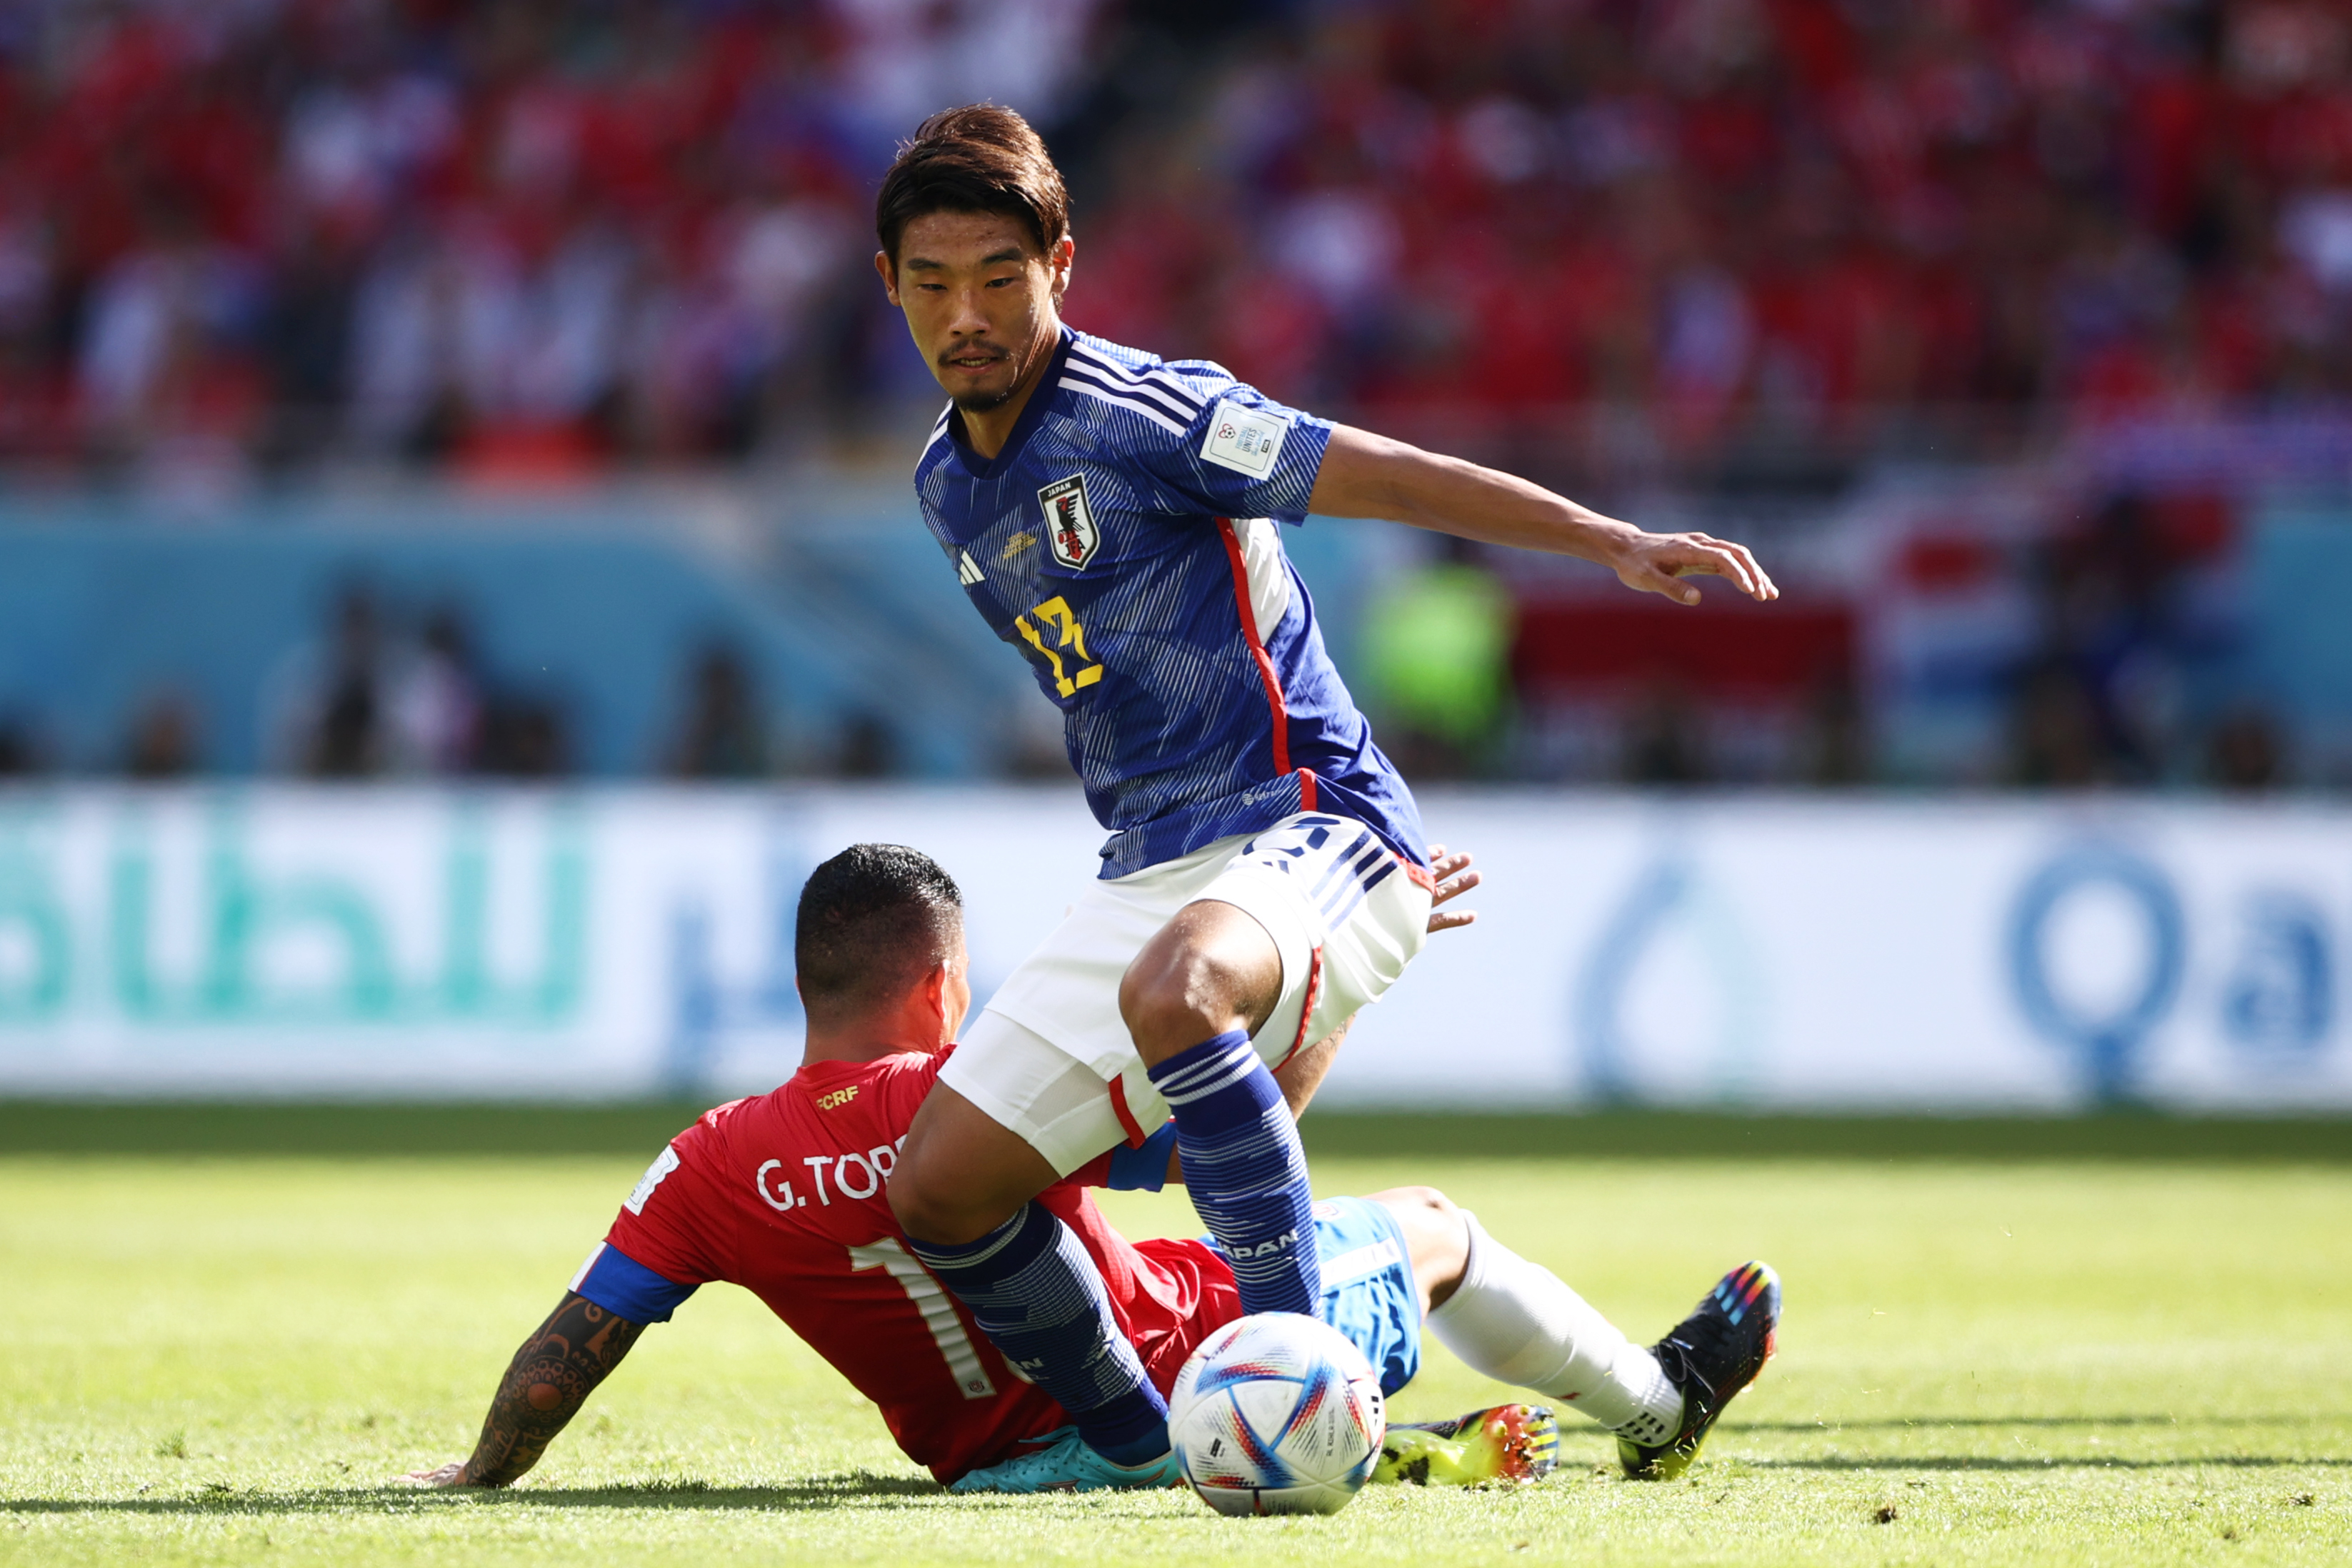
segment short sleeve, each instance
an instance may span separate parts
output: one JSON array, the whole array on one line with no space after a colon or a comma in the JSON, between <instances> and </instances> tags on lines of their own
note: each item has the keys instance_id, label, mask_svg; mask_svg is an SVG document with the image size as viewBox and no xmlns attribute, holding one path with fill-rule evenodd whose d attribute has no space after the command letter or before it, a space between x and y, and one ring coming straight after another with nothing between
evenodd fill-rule
<instances>
[{"instance_id":1,"label":"short sleeve","mask_svg":"<svg viewBox=\"0 0 2352 1568\"><path fill-rule=\"evenodd\" d=\"M1327 421L1281 404L1244 383L1191 381L1199 405L1181 435L1167 442L1151 441L1136 454L1138 463L1178 509L1233 518L1268 518L1293 523L1304 521L1333 427ZM1159 428L1173 428L1173 419Z\"/></svg>"},{"instance_id":2,"label":"short sleeve","mask_svg":"<svg viewBox=\"0 0 2352 1568\"><path fill-rule=\"evenodd\" d=\"M698 1122L667 1145L625 1199L605 1238L608 1246L654 1273L680 1285L694 1286L724 1277L715 1229L724 1219L707 1167L716 1153L709 1125Z\"/></svg>"},{"instance_id":3,"label":"short sleeve","mask_svg":"<svg viewBox=\"0 0 2352 1568\"><path fill-rule=\"evenodd\" d=\"M571 1291L626 1322L646 1324L669 1321L676 1308L693 1294L698 1285L677 1281L635 1260L609 1242L600 1242L572 1281Z\"/></svg>"}]
</instances>

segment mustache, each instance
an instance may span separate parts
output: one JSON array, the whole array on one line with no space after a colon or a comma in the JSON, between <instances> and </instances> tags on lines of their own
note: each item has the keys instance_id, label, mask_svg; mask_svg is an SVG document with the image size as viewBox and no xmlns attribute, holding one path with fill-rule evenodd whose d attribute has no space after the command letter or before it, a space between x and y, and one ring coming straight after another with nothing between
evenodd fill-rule
<instances>
[{"instance_id":1,"label":"mustache","mask_svg":"<svg viewBox=\"0 0 2352 1568\"><path fill-rule=\"evenodd\" d=\"M937 362L943 365L958 359L980 357L999 361L1011 359L1011 350L1001 346L992 344L958 345L944 350L937 358Z\"/></svg>"}]
</instances>

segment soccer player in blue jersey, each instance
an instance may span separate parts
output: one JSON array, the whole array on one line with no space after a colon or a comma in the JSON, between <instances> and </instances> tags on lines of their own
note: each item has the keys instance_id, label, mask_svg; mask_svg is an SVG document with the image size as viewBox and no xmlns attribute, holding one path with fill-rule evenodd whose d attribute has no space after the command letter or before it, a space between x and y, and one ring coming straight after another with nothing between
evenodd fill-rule
<instances>
[{"instance_id":1,"label":"soccer player in blue jersey","mask_svg":"<svg viewBox=\"0 0 2352 1568\"><path fill-rule=\"evenodd\" d=\"M1076 1437L994 1477L1003 1490L1168 1484L1173 1477L1162 1402L1113 1322L1100 1277L1083 1246L1034 1197L1118 1141L1138 1145L1171 1115L1192 1198L1235 1275L1244 1312L1313 1311L1321 1292L1305 1159L1272 1069L1298 1052L1334 1050L1340 1023L1382 995L1421 949L1431 918L1430 852L1411 792L1379 748L1326 653L1307 590L1285 558L1278 529L1309 515L1387 518L1490 543L1575 555L1610 566L1629 587L1695 604L1694 575L1719 575L1759 601L1778 591L1745 548L1701 534L1650 535L1511 476L1289 410L1208 361L1171 361L1084 335L1059 319L1075 255L1063 180L1034 131L1013 111L983 104L934 115L902 150L877 194L879 277L950 400L916 470L922 512L976 610L1021 653L1065 718L1067 748L1108 839L1098 882L987 1004L915 1118L887 1189L910 1249L967 1306L1001 1351L1072 1413ZM1718 1334L1725 1365L1660 1362L1628 1437L1628 1469L1644 1471L1721 1403L1716 1386L1760 1353L1759 1318Z\"/></svg>"}]
</instances>

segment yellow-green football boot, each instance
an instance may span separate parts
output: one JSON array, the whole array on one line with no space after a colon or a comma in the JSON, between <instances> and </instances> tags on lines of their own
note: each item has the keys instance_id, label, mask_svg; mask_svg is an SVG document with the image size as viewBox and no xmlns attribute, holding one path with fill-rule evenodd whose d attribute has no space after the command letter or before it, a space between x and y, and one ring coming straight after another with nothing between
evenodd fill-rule
<instances>
[{"instance_id":1,"label":"yellow-green football boot","mask_svg":"<svg viewBox=\"0 0 2352 1568\"><path fill-rule=\"evenodd\" d=\"M1481 1486L1498 1482L1532 1482L1557 1468L1559 1434L1554 1412L1543 1406L1512 1404L1479 1410L1448 1421L1390 1426L1370 1481L1374 1484Z\"/></svg>"}]
</instances>

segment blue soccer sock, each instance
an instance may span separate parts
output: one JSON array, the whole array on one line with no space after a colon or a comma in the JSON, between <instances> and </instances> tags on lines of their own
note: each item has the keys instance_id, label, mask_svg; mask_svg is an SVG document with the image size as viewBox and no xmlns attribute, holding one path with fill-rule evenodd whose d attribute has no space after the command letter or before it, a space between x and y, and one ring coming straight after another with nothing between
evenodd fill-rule
<instances>
[{"instance_id":1,"label":"blue soccer sock","mask_svg":"<svg viewBox=\"0 0 2352 1568\"><path fill-rule=\"evenodd\" d=\"M1172 1109L1184 1181L1200 1215L1233 1267L1244 1312L1287 1312L1315 1314L1322 1289L1307 1169L1297 1127L1280 1091L1244 1032L1233 1030L1151 1066L1149 1076Z\"/></svg>"},{"instance_id":2,"label":"blue soccer sock","mask_svg":"<svg viewBox=\"0 0 2352 1568\"><path fill-rule=\"evenodd\" d=\"M1118 1328L1100 1271L1074 1231L1034 1199L995 1230L968 1245L944 1245L907 1239L909 1249L968 1308L995 1347L1069 1412L1084 1442L1114 1464L1135 1466L1156 1459L1169 1452L1165 1401L1149 1379L1133 1347Z\"/></svg>"}]
</instances>

